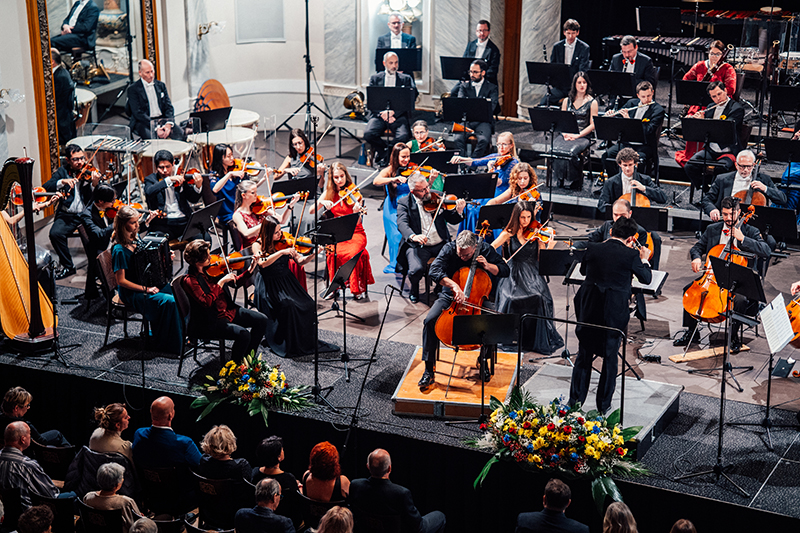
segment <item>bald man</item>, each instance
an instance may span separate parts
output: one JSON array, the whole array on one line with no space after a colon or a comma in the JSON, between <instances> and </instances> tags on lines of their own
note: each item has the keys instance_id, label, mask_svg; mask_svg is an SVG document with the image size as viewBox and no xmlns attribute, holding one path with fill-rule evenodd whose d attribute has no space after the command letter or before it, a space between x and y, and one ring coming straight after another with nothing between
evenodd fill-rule
<instances>
[{"instance_id":1,"label":"bald man","mask_svg":"<svg viewBox=\"0 0 800 533\"><path fill-rule=\"evenodd\" d=\"M172 426L172 422L175 416L174 402L168 396L162 396L153 401L150 410L152 426L138 429L135 433L132 445L134 460L137 465L159 467L184 466L195 467L199 464L201 455L195 443L188 437L174 433Z\"/></svg>"},{"instance_id":2,"label":"bald man","mask_svg":"<svg viewBox=\"0 0 800 533\"><path fill-rule=\"evenodd\" d=\"M31 506L30 494L34 493L52 498L59 497L59 491L55 486L50 478L35 460L25 456L23 452L31 445L31 434L28 425L21 421L11 422L5 429L4 436L5 446L0 453L0 488L7 489L19 488L24 509Z\"/></svg>"},{"instance_id":3,"label":"bald man","mask_svg":"<svg viewBox=\"0 0 800 533\"><path fill-rule=\"evenodd\" d=\"M143 139L157 138L162 139L170 138L178 140L183 140L183 130L175 123L174 110L166 86L162 81L155 79L155 72L154 65L147 59L139 61L139 79L128 88L128 102L126 108L131 116L130 123L131 131ZM152 121L156 121L154 129L151 128Z\"/></svg>"}]
</instances>

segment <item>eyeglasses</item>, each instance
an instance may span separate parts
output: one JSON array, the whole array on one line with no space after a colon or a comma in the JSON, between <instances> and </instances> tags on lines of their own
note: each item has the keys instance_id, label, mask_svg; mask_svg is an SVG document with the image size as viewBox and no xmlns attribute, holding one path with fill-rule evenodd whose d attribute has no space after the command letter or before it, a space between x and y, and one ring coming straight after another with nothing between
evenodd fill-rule
<instances>
[{"instance_id":1,"label":"eyeglasses","mask_svg":"<svg viewBox=\"0 0 800 533\"><path fill-rule=\"evenodd\" d=\"M750 169L754 168L755 165L751 164L747 165L739 164L737 162L738 167L742 168L743 169Z\"/></svg>"},{"instance_id":2,"label":"eyeglasses","mask_svg":"<svg viewBox=\"0 0 800 533\"><path fill-rule=\"evenodd\" d=\"M715 52L711 52L709 55L712 57L721 57L722 55L722 53Z\"/></svg>"},{"instance_id":3,"label":"eyeglasses","mask_svg":"<svg viewBox=\"0 0 800 533\"><path fill-rule=\"evenodd\" d=\"M498 142L497 145L498 147L503 146L512 146L512 143L506 143Z\"/></svg>"}]
</instances>

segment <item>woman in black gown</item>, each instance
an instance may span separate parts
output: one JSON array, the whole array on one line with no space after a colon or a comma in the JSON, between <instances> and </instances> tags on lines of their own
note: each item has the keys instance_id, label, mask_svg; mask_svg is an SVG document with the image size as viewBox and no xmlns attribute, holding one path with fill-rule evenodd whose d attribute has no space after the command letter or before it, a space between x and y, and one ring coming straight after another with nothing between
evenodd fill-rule
<instances>
[{"instance_id":1,"label":"woman in black gown","mask_svg":"<svg viewBox=\"0 0 800 533\"><path fill-rule=\"evenodd\" d=\"M510 313L523 315L527 313L550 317L554 316L553 300L546 281L539 273L539 250L547 245L540 240L535 238L526 245L526 232L535 225L536 204L523 201L515 204L509 224L492 244L495 249L503 248L503 255L508 260L511 271L509 277L499 279L497 291L497 312L502 313ZM523 333L523 349L546 355L550 355L565 344L550 320L528 320ZM549 246L553 246L556 242L551 238Z\"/></svg>"},{"instance_id":2,"label":"woman in black gown","mask_svg":"<svg viewBox=\"0 0 800 533\"><path fill-rule=\"evenodd\" d=\"M295 261L301 266L308 262L314 255L302 257L293 246L278 250L275 244L283 238L280 224L274 217L268 216L262 220L259 240L252 244L253 254L265 254L258 262L260 274L253 277L254 299L257 309L270 319L270 324L264 337L264 341L275 354L281 357L296 357L314 353L315 345L313 326L316 316L315 302L301 286L289 267L289 261ZM320 351L336 351L336 347L320 341Z\"/></svg>"}]
</instances>

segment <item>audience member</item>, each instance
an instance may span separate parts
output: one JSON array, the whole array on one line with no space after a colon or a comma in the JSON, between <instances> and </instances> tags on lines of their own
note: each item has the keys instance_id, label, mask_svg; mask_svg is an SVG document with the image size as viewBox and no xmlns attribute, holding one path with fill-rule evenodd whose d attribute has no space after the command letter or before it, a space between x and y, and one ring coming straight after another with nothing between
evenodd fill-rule
<instances>
[{"instance_id":1,"label":"audience member","mask_svg":"<svg viewBox=\"0 0 800 533\"><path fill-rule=\"evenodd\" d=\"M301 490L304 495L314 500L325 502L344 500L348 496L350 483L349 479L341 473L338 450L329 442L325 441L314 446L310 454L308 470L303 474Z\"/></svg>"},{"instance_id":2,"label":"audience member","mask_svg":"<svg viewBox=\"0 0 800 533\"><path fill-rule=\"evenodd\" d=\"M158 527L156 523L152 520L146 517L142 517L137 520L130 528L129 533L158 533Z\"/></svg>"},{"instance_id":3,"label":"audience member","mask_svg":"<svg viewBox=\"0 0 800 533\"><path fill-rule=\"evenodd\" d=\"M543 532L554 533L588 533L590 529L586 525L566 517L564 512L571 502L571 490L565 483L557 479L552 479L546 484L543 499L544 510L537 512L519 513L517 520L516 533L539 533Z\"/></svg>"},{"instance_id":4,"label":"audience member","mask_svg":"<svg viewBox=\"0 0 800 533\"><path fill-rule=\"evenodd\" d=\"M58 430L51 430L40 433L26 417L31 407L32 395L22 387L13 387L6 392L2 402L0 417L0 427L4 430L6 426L12 422L19 421L25 422L29 427L32 440L43 445L49 445L63 447L70 444Z\"/></svg>"},{"instance_id":5,"label":"audience member","mask_svg":"<svg viewBox=\"0 0 800 533\"><path fill-rule=\"evenodd\" d=\"M281 486L277 480L269 478L258 482L255 490L256 506L251 509L247 508L240 509L236 514L234 522L236 533L295 533L294 526L289 518L274 513L280 503L282 496Z\"/></svg>"},{"instance_id":6,"label":"audience member","mask_svg":"<svg viewBox=\"0 0 800 533\"><path fill-rule=\"evenodd\" d=\"M94 409L94 417L99 426L91 435L88 447L93 451L103 453L111 453L116 452L125 456L133 464L133 454L130 441L121 438L121 433L129 427L130 417L124 405L120 403L114 403L107 406Z\"/></svg>"},{"instance_id":7,"label":"audience member","mask_svg":"<svg viewBox=\"0 0 800 533\"><path fill-rule=\"evenodd\" d=\"M4 432L5 447L0 452L0 488L6 489L19 488L23 507L27 508L31 506L30 494L34 493L51 498L59 497L59 491L55 486L49 476L46 475L37 461L22 454L30 446L31 436L29 427L25 422L17 421L7 425Z\"/></svg>"},{"instance_id":8,"label":"audience member","mask_svg":"<svg viewBox=\"0 0 800 533\"><path fill-rule=\"evenodd\" d=\"M175 414L174 403L168 396L162 396L153 401L150 410L152 423L151 427L141 428L136 431L132 445L134 460L140 466L151 466L158 467L181 466L198 467L202 455L193 441L188 437L176 434L171 427Z\"/></svg>"},{"instance_id":9,"label":"audience member","mask_svg":"<svg viewBox=\"0 0 800 533\"><path fill-rule=\"evenodd\" d=\"M258 483L261 479L268 478L276 479L280 484L284 492L288 491L299 490L301 486L293 474L283 471L280 464L285 458L283 446L283 440L277 436L271 436L262 440L259 444L256 451L256 456L258 461L262 466L253 468L251 480L254 484Z\"/></svg>"},{"instance_id":10,"label":"audience member","mask_svg":"<svg viewBox=\"0 0 800 533\"><path fill-rule=\"evenodd\" d=\"M672 527L669 533L698 533L693 523L687 519L678 519Z\"/></svg>"},{"instance_id":11,"label":"audience member","mask_svg":"<svg viewBox=\"0 0 800 533\"><path fill-rule=\"evenodd\" d=\"M204 437L200 447L204 453L196 472L207 479L219 479L250 480L252 472L251 466L245 458L232 459L231 456L237 448L235 435L227 425L213 426Z\"/></svg>"},{"instance_id":12,"label":"audience member","mask_svg":"<svg viewBox=\"0 0 800 533\"><path fill-rule=\"evenodd\" d=\"M629 507L624 502L614 502L607 507L603 522L603 533L637 533L637 527L635 519Z\"/></svg>"},{"instance_id":13,"label":"audience member","mask_svg":"<svg viewBox=\"0 0 800 533\"><path fill-rule=\"evenodd\" d=\"M99 510L122 510L123 533L128 533L135 520L135 516L141 514L134 500L129 497L116 493L122 488L125 470L123 466L116 463L105 463L98 468L97 475L97 482L100 487L100 491L93 491L86 494L83 500L86 505Z\"/></svg>"},{"instance_id":14,"label":"audience member","mask_svg":"<svg viewBox=\"0 0 800 533\"><path fill-rule=\"evenodd\" d=\"M31 507L22 513L18 520L17 529L18 533L50 533L54 517L53 513L49 507L45 505L39 505ZM3 516L0 513L0 518Z\"/></svg>"},{"instance_id":15,"label":"audience member","mask_svg":"<svg viewBox=\"0 0 800 533\"><path fill-rule=\"evenodd\" d=\"M351 511L345 507L335 506L327 511L320 521L319 527L315 533L352 533L354 526L354 519Z\"/></svg>"},{"instance_id":16,"label":"audience member","mask_svg":"<svg viewBox=\"0 0 800 533\"><path fill-rule=\"evenodd\" d=\"M422 517L414 504L410 491L404 487L393 483L388 479L392 469L390 454L385 450L377 449L369 454L367 465L370 473L370 478L354 480L350 488L350 494L348 500L355 516L362 512L369 515L400 515L404 525L403 530L421 533L429 533L444 532L446 521L445 515L439 511L434 511Z\"/></svg>"}]
</instances>

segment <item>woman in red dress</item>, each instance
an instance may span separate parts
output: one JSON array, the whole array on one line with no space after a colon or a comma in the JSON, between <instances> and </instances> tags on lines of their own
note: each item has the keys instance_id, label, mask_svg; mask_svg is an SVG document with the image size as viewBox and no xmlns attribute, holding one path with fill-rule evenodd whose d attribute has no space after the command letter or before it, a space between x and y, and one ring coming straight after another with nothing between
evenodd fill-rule
<instances>
[{"instance_id":1,"label":"woman in red dress","mask_svg":"<svg viewBox=\"0 0 800 533\"><path fill-rule=\"evenodd\" d=\"M363 251L348 281L348 285L353 296L357 301L366 297L367 286L375 283L372 273L368 251L366 250L367 240L365 232L359 217L353 236L350 240L336 244L335 253L329 249L326 260L330 280L334 278L336 270L361 251ZM311 214L316 209L323 208L334 217L342 216L362 211L364 205L352 196L345 200L339 201L341 197L339 193L347 187L353 185L353 181L346 167L341 163L336 162L331 166L325 190L321 199L310 210ZM348 202L352 198L352 205Z\"/></svg>"},{"instance_id":2,"label":"woman in red dress","mask_svg":"<svg viewBox=\"0 0 800 533\"><path fill-rule=\"evenodd\" d=\"M732 98L736 91L737 79L736 71L732 65L722 60L722 57L725 52L725 46L722 41L716 40L711 45L709 52L709 58L698 62L684 75L683 80L698 81L702 81L711 68L717 70L706 82L720 81L725 84L727 95ZM723 61L718 67L717 64L721 61Z\"/></svg>"}]
</instances>

